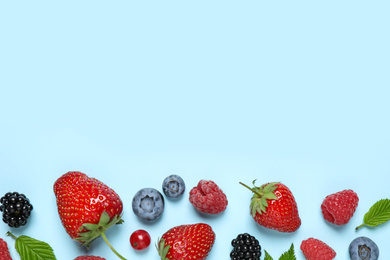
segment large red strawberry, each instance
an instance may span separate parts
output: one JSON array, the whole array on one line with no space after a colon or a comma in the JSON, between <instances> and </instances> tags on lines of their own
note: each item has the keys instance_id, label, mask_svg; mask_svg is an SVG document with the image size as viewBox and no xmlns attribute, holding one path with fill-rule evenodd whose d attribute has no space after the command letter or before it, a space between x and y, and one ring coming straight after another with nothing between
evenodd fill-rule
<instances>
[{"instance_id":1,"label":"large red strawberry","mask_svg":"<svg viewBox=\"0 0 390 260\"><path fill-rule=\"evenodd\" d=\"M198 223L199 224L183 225L177 226L170 229L165 233L163 235L159 241L157 247L160 256L162 260L180 260L184 259L199 260L205 260L211 250L215 240L215 234L212 229L208 224Z\"/></svg>"},{"instance_id":2,"label":"large red strawberry","mask_svg":"<svg viewBox=\"0 0 390 260\"><path fill-rule=\"evenodd\" d=\"M240 182L244 186L252 191L253 195L251 200L250 209L251 215L258 224L267 228L283 232L294 232L301 226L301 220L298 213L297 204L293 195L289 188L285 185L279 182L267 183L259 187L255 186L255 181L253 181L254 188L252 188Z\"/></svg>"},{"instance_id":3,"label":"large red strawberry","mask_svg":"<svg viewBox=\"0 0 390 260\"><path fill-rule=\"evenodd\" d=\"M71 238L81 243L88 248L95 239L101 236L109 244L105 235L105 231L113 225L122 223L121 216L123 208L123 204L119 196L116 192L100 181L94 178L89 177L85 174L77 171L71 171L66 173L56 180L53 187L56 199L59 216L64 227ZM109 245L115 254L122 259L125 259L118 253Z\"/></svg>"}]
</instances>

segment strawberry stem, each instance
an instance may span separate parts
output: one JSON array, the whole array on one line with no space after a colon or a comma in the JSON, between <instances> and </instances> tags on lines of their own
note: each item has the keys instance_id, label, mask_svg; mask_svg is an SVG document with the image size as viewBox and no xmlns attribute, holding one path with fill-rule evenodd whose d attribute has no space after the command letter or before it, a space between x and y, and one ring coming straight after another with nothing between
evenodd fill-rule
<instances>
[{"instance_id":1,"label":"strawberry stem","mask_svg":"<svg viewBox=\"0 0 390 260\"><path fill-rule=\"evenodd\" d=\"M260 198L264 195L262 194L257 191L256 191L252 188L245 184L241 182L238 183L240 184L252 191L252 192L256 194L257 194Z\"/></svg>"},{"instance_id":2,"label":"strawberry stem","mask_svg":"<svg viewBox=\"0 0 390 260\"><path fill-rule=\"evenodd\" d=\"M102 237L106 243L110 248L119 258L123 260L127 260L127 259L120 255L112 246L109 242L105 234L106 233L102 233L101 235Z\"/></svg>"}]
</instances>

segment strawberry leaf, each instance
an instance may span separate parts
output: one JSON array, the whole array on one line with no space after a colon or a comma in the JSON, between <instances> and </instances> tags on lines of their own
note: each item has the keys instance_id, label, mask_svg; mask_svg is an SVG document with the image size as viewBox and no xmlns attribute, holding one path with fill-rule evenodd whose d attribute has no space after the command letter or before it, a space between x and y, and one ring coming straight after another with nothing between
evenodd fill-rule
<instances>
[{"instance_id":1,"label":"strawberry leaf","mask_svg":"<svg viewBox=\"0 0 390 260\"><path fill-rule=\"evenodd\" d=\"M274 193L274 191L278 188L277 184L280 182L274 182L263 185L259 187L255 186L255 180L254 179L253 183L254 187L252 188L241 182L239 182L239 183L253 192L253 195L251 199L250 210L252 216L255 217L256 213L261 214L265 212L268 206L268 201L266 200L278 200L278 198Z\"/></svg>"},{"instance_id":2,"label":"strawberry leaf","mask_svg":"<svg viewBox=\"0 0 390 260\"><path fill-rule=\"evenodd\" d=\"M46 243L27 236L22 235L15 239L15 248L18 253L19 253L21 260L37 260L41 259L50 260L56 260L56 258L54 254L53 249Z\"/></svg>"},{"instance_id":3,"label":"strawberry leaf","mask_svg":"<svg viewBox=\"0 0 390 260\"><path fill-rule=\"evenodd\" d=\"M275 191L277 188L276 184L280 183L278 182L272 182L270 183L265 185L263 189L264 193L269 193Z\"/></svg>"},{"instance_id":4,"label":"strawberry leaf","mask_svg":"<svg viewBox=\"0 0 390 260\"><path fill-rule=\"evenodd\" d=\"M161 239L156 246L157 249L160 257L163 260L168 260L167 255L170 248L170 245L166 246L165 245L165 239Z\"/></svg>"},{"instance_id":5,"label":"strawberry leaf","mask_svg":"<svg viewBox=\"0 0 390 260\"><path fill-rule=\"evenodd\" d=\"M281 257L280 256L279 260L296 260L295 252L294 249L294 245L292 244L290 248L287 252L283 253Z\"/></svg>"},{"instance_id":6,"label":"strawberry leaf","mask_svg":"<svg viewBox=\"0 0 390 260\"><path fill-rule=\"evenodd\" d=\"M390 199L381 199L374 204L364 216L363 222L360 226L356 227L356 231L357 230L362 227L365 226L375 227L386 222L390 219Z\"/></svg>"}]
</instances>

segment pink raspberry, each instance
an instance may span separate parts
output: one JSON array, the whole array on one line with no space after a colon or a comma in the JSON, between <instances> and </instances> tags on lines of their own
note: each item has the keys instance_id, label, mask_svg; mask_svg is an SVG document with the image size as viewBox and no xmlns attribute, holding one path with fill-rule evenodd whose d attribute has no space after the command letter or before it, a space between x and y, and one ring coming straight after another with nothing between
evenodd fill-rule
<instances>
[{"instance_id":1,"label":"pink raspberry","mask_svg":"<svg viewBox=\"0 0 390 260\"><path fill-rule=\"evenodd\" d=\"M4 240L0 238L0 260L12 260L8 247L6 241L4 241Z\"/></svg>"},{"instance_id":2,"label":"pink raspberry","mask_svg":"<svg viewBox=\"0 0 390 260\"><path fill-rule=\"evenodd\" d=\"M89 255L84 255L86 256L79 256L74 259L75 260L106 260L106 259L101 257Z\"/></svg>"},{"instance_id":3,"label":"pink raspberry","mask_svg":"<svg viewBox=\"0 0 390 260\"><path fill-rule=\"evenodd\" d=\"M359 198L355 192L351 190L345 190L326 196L322 203L321 208L324 217L327 221L336 225L342 225L347 224L352 217L358 205Z\"/></svg>"},{"instance_id":4,"label":"pink raspberry","mask_svg":"<svg viewBox=\"0 0 390 260\"><path fill-rule=\"evenodd\" d=\"M329 246L325 243L320 240L313 238L309 238L309 239L302 241L301 245L300 247L304 255L307 260L331 260L335 258L336 256L336 252Z\"/></svg>"},{"instance_id":5,"label":"pink raspberry","mask_svg":"<svg viewBox=\"0 0 390 260\"><path fill-rule=\"evenodd\" d=\"M226 209L228 203L227 198L223 191L212 181L208 180L201 180L196 187L193 188L190 192L189 200L196 209L203 213L214 214L218 214L222 212Z\"/></svg>"}]
</instances>

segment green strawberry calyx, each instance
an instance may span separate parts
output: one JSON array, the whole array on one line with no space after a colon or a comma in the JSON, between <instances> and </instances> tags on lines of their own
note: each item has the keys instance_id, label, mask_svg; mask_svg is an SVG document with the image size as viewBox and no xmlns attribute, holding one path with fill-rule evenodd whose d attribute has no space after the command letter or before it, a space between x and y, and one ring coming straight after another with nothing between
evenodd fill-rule
<instances>
[{"instance_id":1,"label":"green strawberry calyx","mask_svg":"<svg viewBox=\"0 0 390 260\"><path fill-rule=\"evenodd\" d=\"M116 215L111 219L108 213L105 210L101 215L98 224L85 223L80 227L78 235L79 235L75 240L82 243L79 247L85 246L89 249L92 242L96 239L101 236L106 243L110 248L121 260L127 260L117 252L112 246L109 242L104 232L117 223L122 225L123 221L120 216Z\"/></svg>"},{"instance_id":2,"label":"green strawberry calyx","mask_svg":"<svg viewBox=\"0 0 390 260\"><path fill-rule=\"evenodd\" d=\"M266 200L278 200L278 198L275 194L274 191L278 188L277 184L281 182L273 182L265 184L261 186L256 186L255 184L256 180L255 179L252 183L254 187L252 188L245 184L241 182L239 183L242 185L247 188L253 192L253 197L252 195L250 206L251 214L254 218L256 214L257 213L261 214L265 213L268 206L268 201Z\"/></svg>"},{"instance_id":3,"label":"green strawberry calyx","mask_svg":"<svg viewBox=\"0 0 390 260\"><path fill-rule=\"evenodd\" d=\"M161 257L161 260L168 260L167 255L170 248L170 245L165 245L166 242L165 239L159 239L159 241L157 245L156 243L156 248L160 257Z\"/></svg>"}]
</instances>

